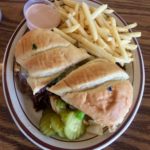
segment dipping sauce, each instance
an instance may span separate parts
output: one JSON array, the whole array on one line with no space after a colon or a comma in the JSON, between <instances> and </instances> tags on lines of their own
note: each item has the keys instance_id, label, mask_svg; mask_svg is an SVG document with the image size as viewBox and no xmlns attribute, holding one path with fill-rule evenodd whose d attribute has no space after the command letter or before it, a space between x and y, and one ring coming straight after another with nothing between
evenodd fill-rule
<instances>
[{"instance_id":1,"label":"dipping sauce","mask_svg":"<svg viewBox=\"0 0 150 150\"><path fill-rule=\"evenodd\" d=\"M55 27L57 27L60 23L60 15L58 11L57 11L55 6L53 4L49 5L43 4L38 3L40 4L34 4L29 7L26 12L25 15L27 22L27 24L30 30L36 29L39 28L49 29Z\"/></svg>"}]
</instances>

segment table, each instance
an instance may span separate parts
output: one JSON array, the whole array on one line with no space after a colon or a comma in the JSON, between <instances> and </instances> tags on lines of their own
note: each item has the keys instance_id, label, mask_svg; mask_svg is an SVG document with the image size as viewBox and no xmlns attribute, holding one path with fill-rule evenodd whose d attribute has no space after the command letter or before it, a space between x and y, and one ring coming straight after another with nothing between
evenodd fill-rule
<instances>
[{"instance_id":1,"label":"table","mask_svg":"<svg viewBox=\"0 0 150 150\"><path fill-rule=\"evenodd\" d=\"M146 76L146 82L144 95L142 103L137 115L133 122L125 133L115 142L105 150L146 150L150 149L150 91L150 0L119 0L101 0L101 2L107 3L112 8L116 10L128 23L137 22L139 25L137 29L138 31L142 31L142 37L139 41L142 49L143 56L144 56ZM7 108L4 98L2 88L2 82L0 79L0 150L28 150L33 149L37 150L38 148L26 139L18 129L12 119ZM23 17L22 9L25 2L25 0L0 0L0 8L3 14L3 19L0 25L0 62L2 62L6 46L9 39L14 31L16 27L22 19ZM0 67L0 73L1 71L1 65ZM0 75L1 78L1 72Z\"/></svg>"}]
</instances>

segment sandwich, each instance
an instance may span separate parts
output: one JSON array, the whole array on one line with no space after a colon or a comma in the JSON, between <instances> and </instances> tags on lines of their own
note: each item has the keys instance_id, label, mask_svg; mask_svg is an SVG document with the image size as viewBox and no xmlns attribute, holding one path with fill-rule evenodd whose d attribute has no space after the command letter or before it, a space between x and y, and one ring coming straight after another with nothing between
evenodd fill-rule
<instances>
[{"instance_id":1,"label":"sandwich","mask_svg":"<svg viewBox=\"0 0 150 150\"><path fill-rule=\"evenodd\" d=\"M99 85L108 81L115 80L126 80L129 78L128 74L119 67L118 66L111 63L107 60L103 59L95 59L91 61L82 66L77 69L73 71L65 78L59 82L54 86L53 86L50 88L48 90L60 96L64 95L66 93L70 92L79 91L95 87L95 86Z\"/></svg>"},{"instance_id":2,"label":"sandwich","mask_svg":"<svg viewBox=\"0 0 150 150\"><path fill-rule=\"evenodd\" d=\"M66 102L85 113L93 119L95 123L99 124L103 127L107 126L111 128L115 127L121 123L126 115L130 108L132 103L133 93L133 89L131 84L128 79L129 79L128 74L116 65L104 59L95 59L85 64L73 71L60 81L51 87L46 89L49 91L59 96Z\"/></svg>"},{"instance_id":3,"label":"sandwich","mask_svg":"<svg viewBox=\"0 0 150 150\"><path fill-rule=\"evenodd\" d=\"M18 42L16 46L15 53L16 62L27 72L28 76L27 81L30 86L32 89L34 94L36 94L39 90L45 86L57 77L66 69L87 59L91 57L85 50L77 48L59 35L49 30L42 29L38 29L26 33Z\"/></svg>"},{"instance_id":4,"label":"sandwich","mask_svg":"<svg viewBox=\"0 0 150 150\"><path fill-rule=\"evenodd\" d=\"M45 29L39 29L35 30L28 32L17 42L15 50L15 55L16 61L20 64L26 60L27 59L34 55L47 50L50 49L58 47L67 47L70 43L64 39L59 36L59 35Z\"/></svg>"},{"instance_id":5,"label":"sandwich","mask_svg":"<svg viewBox=\"0 0 150 150\"><path fill-rule=\"evenodd\" d=\"M72 45L70 45L66 47L61 47L57 48L49 49L48 50L33 56L29 59L26 62L22 63L22 67L28 70L29 76L34 77L39 77L50 76L57 73L61 72L65 69L83 60L88 58L89 56L86 52L85 50L76 48Z\"/></svg>"},{"instance_id":6,"label":"sandwich","mask_svg":"<svg viewBox=\"0 0 150 150\"><path fill-rule=\"evenodd\" d=\"M132 104L133 94L133 88L129 80L129 75L121 68L117 65L103 58L97 58L88 54L86 50L76 47L56 33L43 29L37 29L27 33L17 42L15 53L16 62L27 72L26 79L28 84L31 88L34 96L38 95L43 88L45 92L41 94L48 93L46 99L49 99L49 103L51 106L52 111L44 113L40 122L40 128L43 133L49 136L54 134L52 133L57 133L61 137L66 137L69 139L76 139L84 133L84 122L91 120L97 125L102 127L100 128L116 129L117 126L122 123ZM48 116L53 119L51 121L47 122L49 120ZM51 125L53 129L46 129ZM75 132L74 126L77 127ZM77 115L79 119L75 119ZM57 107L58 103L60 107ZM87 118L84 121L83 118Z\"/></svg>"},{"instance_id":7,"label":"sandwich","mask_svg":"<svg viewBox=\"0 0 150 150\"><path fill-rule=\"evenodd\" d=\"M30 86L32 90L34 95L37 93L43 88L51 81L58 77L60 74L58 73L59 74L55 74L51 76L45 77L35 78L37 77L33 78L35 77L29 77L31 76L27 77L27 82Z\"/></svg>"}]
</instances>

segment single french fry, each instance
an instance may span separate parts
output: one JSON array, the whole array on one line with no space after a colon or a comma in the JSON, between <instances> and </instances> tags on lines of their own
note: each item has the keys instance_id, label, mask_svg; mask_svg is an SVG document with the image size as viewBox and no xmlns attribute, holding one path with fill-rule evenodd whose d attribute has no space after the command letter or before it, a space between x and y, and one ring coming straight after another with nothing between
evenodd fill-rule
<instances>
[{"instance_id":1,"label":"single french fry","mask_svg":"<svg viewBox=\"0 0 150 150\"><path fill-rule=\"evenodd\" d=\"M62 7L69 13L75 13L74 9L66 5Z\"/></svg>"},{"instance_id":2,"label":"single french fry","mask_svg":"<svg viewBox=\"0 0 150 150\"><path fill-rule=\"evenodd\" d=\"M112 36L111 35L107 35L106 32L104 32L103 28L100 28L97 24L98 23L95 23L96 25L97 31L100 36L106 41L111 41L112 40Z\"/></svg>"},{"instance_id":3,"label":"single french fry","mask_svg":"<svg viewBox=\"0 0 150 150\"><path fill-rule=\"evenodd\" d=\"M103 12L106 14L108 14L108 15L113 13L115 11L111 9L107 9Z\"/></svg>"},{"instance_id":4,"label":"single french fry","mask_svg":"<svg viewBox=\"0 0 150 150\"><path fill-rule=\"evenodd\" d=\"M97 8L92 6L89 7L91 13L95 13L93 12L96 11Z\"/></svg>"},{"instance_id":5,"label":"single french fry","mask_svg":"<svg viewBox=\"0 0 150 150\"><path fill-rule=\"evenodd\" d=\"M79 21L82 27L84 28L85 25L84 24L85 17L84 16L82 9L80 9L79 16Z\"/></svg>"},{"instance_id":6,"label":"single french fry","mask_svg":"<svg viewBox=\"0 0 150 150\"><path fill-rule=\"evenodd\" d=\"M123 27L117 27L118 32L128 32L128 29L127 29Z\"/></svg>"},{"instance_id":7,"label":"single french fry","mask_svg":"<svg viewBox=\"0 0 150 150\"><path fill-rule=\"evenodd\" d=\"M78 3L76 3L75 8L75 12L78 13L80 6L80 4Z\"/></svg>"},{"instance_id":8,"label":"single french fry","mask_svg":"<svg viewBox=\"0 0 150 150\"><path fill-rule=\"evenodd\" d=\"M132 51L132 50L136 50L138 46L134 44L129 44L125 45L125 48Z\"/></svg>"},{"instance_id":9,"label":"single french fry","mask_svg":"<svg viewBox=\"0 0 150 150\"><path fill-rule=\"evenodd\" d=\"M123 58L126 60L128 60L128 56L125 49L122 45L121 40L118 33L116 25L116 20L112 17L110 18L112 25L112 30L113 36L117 42L120 50Z\"/></svg>"},{"instance_id":10,"label":"single french fry","mask_svg":"<svg viewBox=\"0 0 150 150\"><path fill-rule=\"evenodd\" d=\"M103 13L107 14L108 15L112 14L114 11L115 10L109 9L105 9ZM91 13L92 12L96 11L97 8L96 8L92 6L90 8Z\"/></svg>"},{"instance_id":11,"label":"single french fry","mask_svg":"<svg viewBox=\"0 0 150 150\"><path fill-rule=\"evenodd\" d=\"M86 32L82 26L81 25L78 29L81 34L82 35L87 38L89 38L88 34ZM68 16L71 21L73 25L79 24L79 23L70 13L69 16Z\"/></svg>"},{"instance_id":12,"label":"single french fry","mask_svg":"<svg viewBox=\"0 0 150 150\"><path fill-rule=\"evenodd\" d=\"M118 54L120 53L115 53L114 56L117 63L118 63L123 67L126 63L130 63L133 62L134 59L132 57L132 53L128 53L127 51L128 59L126 61L124 58L123 59L121 55Z\"/></svg>"},{"instance_id":13,"label":"single french fry","mask_svg":"<svg viewBox=\"0 0 150 150\"><path fill-rule=\"evenodd\" d=\"M101 27L105 27L106 28L105 24L104 23L100 18L101 17L97 17L96 19L96 23Z\"/></svg>"},{"instance_id":14,"label":"single french fry","mask_svg":"<svg viewBox=\"0 0 150 150\"><path fill-rule=\"evenodd\" d=\"M107 20L106 22L106 20L102 14L96 18L97 23L102 27L109 28L107 29L111 30L111 28L108 22Z\"/></svg>"},{"instance_id":15,"label":"single french fry","mask_svg":"<svg viewBox=\"0 0 150 150\"><path fill-rule=\"evenodd\" d=\"M122 58L124 57L115 57L116 62L117 62L123 66L124 66L125 63L130 63L135 59L131 58L127 57L129 58L127 59Z\"/></svg>"},{"instance_id":16,"label":"single french fry","mask_svg":"<svg viewBox=\"0 0 150 150\"><path fill-rule=\"evenodd\" d=\"M132 38L136 38L141 37L141 32L130 32L132 33L128 33L120 34L120 37L124 37L125 39Z\"/></svg>"},{"instance_id":17,"label":"single french fry","mask_svg":"<svg viewBox=\"0 0 150 150\"><path fill-rule=\"evenodd\" d=\"M110 36L111 34L108 28L102 27L104 28L99 27L104 31L102 32L106 32L104 33ZM97 25L98 25L98 24L97 23Z\"/></svg>"},{"instance_id":18,"label":"single french fry","mask_svg":"<svg viewBox=\"0 0 150 150\"><path fill-rule=\"evenodd\" d=\"M67 19L69 15L74 16L75 16L75 12L73 10L71 13L67 13L67 11L62 7L57 6L59 7L57 7L58 9L59 14L60 12L61 18L64 22L65 21L64 18Z\"/></svg>"},{"instance_id":19,"label":"single french fry","mask_svg":"<svg viewBox=\"0 0 150 150\"><path fill-rule=\"evenodd\" d=\"M73 44L77 43L75 42L77 41L62 31L57 28L53 28L53 31L58 34L60 35L67 40Z\"/></svg>"},{"instance_id":20,"label":"single french fry","mask_svg":"<svg viewBox=\"0 0 150 150\"><path fill-rule=\"evenodd\" d=\"M113 37L111 41L108 41L110 47L113 52L116 48L117 46L117 45L114 38Z\"/></svg>"},{"instance_id":21,"label":"single french fry","mask_svg":"<svg viewBox=\"0 0 150 150\"><path fill-rule=\"evenodd\" d=\"M76 3L75 8L75 15L76 13L75 17L78 21L79 19L79 12L80 4L78 3Z\"/></svg>"},{"instance_id":22,"label":"single french fry","mask_svg":"<svg viewBox=\"0 0 150 150\"><path fill-rule=\"evenodd\" d=\"M74 8L76 4L76 2L72 0L63 0L64 4L70 7Z\"/></svg>"},{"instance_id":23,"label":"single french fry","mask_svg":"<svg viewBox=\"0 0 150 150\"><path fill-rule=\"evenodd\" d=\"M57 7L59 12L63 17L67 18L68 14L67 14L66 10L61 7Z\"/></svg>"},{"instance_id":24,"label":"single french fry","mask_svg":"<svg viewBox=\"0 0 150 150\"><path fill-rule=\"evenodd\" d=\"M137 25L137 23L135 23L125 26L121 27L117 27L119 33L120 32L129 32L129 29L135 28Z\"/></svg>"},{"instance_id":25,"label":"single french fry","mask_svg":"<svg viewBox=\"0 0 150 150\"><path fill-rule=\"evenodd\" d=\"M80 26L80 24L77 24L68 28L61 29L63 32L68 33L72 33L76 31Z\"/></svg>"},{"instance_id":26,"label":"single french fry","mask_svg":"<svg viewBox=\"0 0 150 150\"><path fill-rule=\"evenodd\" d=\"M121 57L120 51L117 49L116 50L113 54L114 57Z\"/></svg>"},{"instance_id":27,"label":"single french fry","mask_svg":"<svg viewBox=\"0 0 150 150\"><path fill-rule=\"evenodd\" d=\"M102 41L103 40L100 36L97 41L97 44L103 48L105 48L105 47Z\"/></svg>"},{"instance_id":28,"label":"single french fry","mask_svg":"<svg viewBox=\"0 0 150 150\"><path fill-rule=\"evenodd\" d=\"M133 24L128 25L123 28L130 29L135 28L137 25L137 23L133 23Z\"/></svg>"},{"instance_id":29,"label":"single french fry","mask_svg":"<svg viewBox=\"0 0 150 150\"><path fill-rule=\"evenodd\" d=\"M117 46L114 53L114 54L117 53L121 56L121 53L119 48Z\"/></svg>"},{"instance_id":30,"label":"single french fry","mask_svg":"<svg viewBox=\"0 0 150 150\"><path fill-rule=\"evenodd\" d=\"M90 32L91 30L91 35L93 36L93 40L96 41L98 39L98 35L96 27L94 22L91 16L91 14L89 8L87 4L83 2L82 4L82 8L86 19L87 19L89 26Z\"/></svg>"},{"instance_id":31,"label":"single french fry","mask_svg":"<svg viewBox=\"0 0 150 150\"><path fill-rule=\"evenodd\" d=\"M128 40L121 40L122 45L125 45L130 43L132 41Z\"/></svg>"},{"instance_id":32,"label":"single french fry","mask_svg":"<svg viewBox=\"0 0 150 150\"><path fill-rule=\"evenodd\" d=\"M103 5L102 5L93 12L91 16L93 20L99 16L103 11L104 13L104 10L106 10L108 6L107 4Z\"/></svg>"},{"instance_id":33,"label":"single french fry","mask_svg":"<svg viewBox=\"0 0 150 150\"><path fill-rule=\"evenodd\" d=\"M71 36L79 42L86 46L88 48L88 52L92 54L93 55L97 56L98 57L103 57L109 60L114 63L115 63L115 60L113 56L105 51L104 49L97 45L91 42L82 36L77 34L73 34L75 33L71 34Z\"/></svg>"},{"instance_id":34,"label":"single french fry","mask_svg":"<svg viewBox=\"0 0 150 150\"><path fill-rule=\"evenodd\" d=\"M131 41L132 39L132 37L124 34L119 34L119 35L121 39L122 40L126 40Z\"/></svg>"},{"instance_id":35,"label":"single french fry","mask_svg":"<svg viewBox=\"0 0 150 150\"><path fill-rule=\"evenodd\" d=\"M88 22L85 18L84 22L85 26L88 26Z\"/></svg>"},{"instance_id":36,"label":"single french fry","mask_svg":"<svg viewBox=\"0 0 150 150\"><path fill-rule=\"evenodd\" d=\"M72 24L70 20L68 19L65 21L68 28L72 26Z\"/></svg>"},{"instance_id":37,"label":"single french fry","mask_svg":"<svg viewBox=\"0 0 150 150\"><path fill-rule=\"evenodd\" d=\"M107 43L99 36L98 41L97 39L98 44L102 47L108 52L112 54L113 54L113 52Z\"/></svg>"}]
</instances>

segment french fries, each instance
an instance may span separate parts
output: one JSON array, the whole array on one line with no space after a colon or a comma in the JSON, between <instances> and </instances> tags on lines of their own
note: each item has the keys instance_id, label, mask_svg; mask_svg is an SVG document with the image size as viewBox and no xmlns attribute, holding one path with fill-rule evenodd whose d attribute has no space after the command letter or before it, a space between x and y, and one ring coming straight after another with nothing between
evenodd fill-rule
<instances>
[{"instance_id":1,"label":"french fries","mask_svg":"<svg viewBox=\"0 0 150 150\"><path fill-rule=\"evenodd\" d=\"M74 9L69 7L70 6L65 5L63 8L69 13L75 13Z\"/></svg>"},{"instance_id":2,"label":"french fries","mask_svg":"<svg viewBox=\"0 0 150 150\"><path fill-rule=\"evenodd\" d=\"M74 8L76 4L76 2L71 0L63 0L64 4L70 7Z\"/></svg>"},{"instance_id":3,"label":"french fries","mask_svg":"<svg viewBox=\"0 0 150 150\"><path fill-rule=\"evenodd\" d=\"M118 33L116 25L116 20L115 19L111 17L110 19L112 24L112 32L114 37L117 42L120 49L120 51L124 59L127 60L128 58L127 54L123 46L122 45L121 40Z\"/></svg>"},{"instance_id":4,"label":"french fries","mask_svg":"<svg viewBox=\"0 0 150 150\"><path fill-rule=\"evenodd\" d=\"M99 45L105 49L106 49L106 51L110 52L108 53L113 53L113 52L107 43L100 37L99 37L97 42L98 42Z\"/></svg>"},{"instance_id":5,"label":"french fries","mask_svg":"<svg viewBox=\"0 0 150 150\"><path fill-rule=\"evenodd\" d=\"M87 38L88 38L88 35L82 26L80 26L78 30L79 30L80 34ZM70 14L69 13L69 18L71 21L73 25L79 24L79 22Z\"/></svg>"},{"instance_id":6,"label":"french fries","mask_svg":"<svg viewBox=\"0 0 150 150\"><path fill-rule=\"evenodd\" d=\"M98 57L103 57L110 60L111 62L115 63L115 60L113 56L108 53L102 48L93 43L89 41L85 38L80 35L74 34L70 35L77 40L79 40L83 46L84 44L87 49L88 47L87 51L93 55L97 56Z\"/></svg>"},{"instance_id":7,"label":"french fries","mask_svg":"<svg viewBox=\"0 0 150 150\"><path fill-rule=\"evenodd\" d=\"M67 13L62 7L58 6L57 7L59 12L62 17L67 18L68 14Z\"/></svg>"},{"instance_id":8,"label":"french fries","mask_svg":"<svg viewBox=\"0 0 150 150\"><path fill-rule=\"evenodd\" d=\"M107 4L100 5L98 8L92 7L94 6L89 6L84 2L80 3L73 0L55 0L55 4L61 16L61 23L59 27L53 29L56 33L60 35L64 38L80 48L83 48L87 50L87 52L97 57L103 57L109 60L114 63L116 62L123 66L124 64L129 63L133 61L133 51L137 49L137 45L132 43L132 39L134 38L141 37L141 32L129 32L138 25L137 24L137 23L130 24L125 26L119 26L116 21L115 17L111 14L115 11L113 10L108 8Z\"/></svg>"},{"instance_id":9,"label":"french fries","mask_svg":"<svg viewBox=\"0 0 150 150\"><path fill-rule=\"evenodd\" d=\"M77 43L76 42L76 40L72 38L68 35L66 34L62 31L56 28L53 28L53 31L58 34L62 36L63 38L67 40L73 44Z\"/></svg>"},{"instance_id":10,"label":"french fries","mask_svg":"<svg viewBox=\"0 0 150 150\"><path fill-rule=\"evenodd\" d=\"M112 37L105 32L106 31L102 29L104 28L100 28L96 23L96 27L97 31L101 37L107 41L111 41L112 39Z\"/></svg>"},{"instance_id":11,"label":"french fries","mask_svg":"<svg viewBox=\"0 0 150 150\"><path fill-rule=\"evenodd\" d=\"M71 26L72 27L62 29L63 32L67 33L71 33L76 31L80 26L80 24L75 24L77 25Z\"/></svg>"},{"instance_id":12,"label":"french fries","mask_svg":"<svg viewBox=\"0 0 150 150\"><path fill-rule=\"evenodd\" d=\"M95 10L91 16L93 20L94 19L96 18L103 12L105 12L103 11L107 9L107 5L101 5L100 7Z\"/></svg>"},{"instance_id":13,"label":"french fries","mask_svg":"<svg viewBox=\"0 0 150 150\"><path fill-rule=\"evenodd\" d=\"M87 4L83 2L82 5L83 11L86 18L88 22L90 31L91 31L91 35L93 36L93 40L96 41L98 38L98 34L96 29L95 24L92 18L89 8Z\"/></svg>"}]
</instances>

